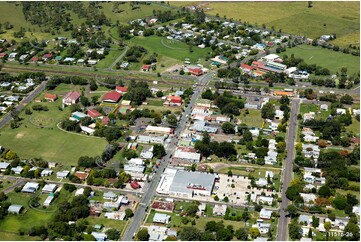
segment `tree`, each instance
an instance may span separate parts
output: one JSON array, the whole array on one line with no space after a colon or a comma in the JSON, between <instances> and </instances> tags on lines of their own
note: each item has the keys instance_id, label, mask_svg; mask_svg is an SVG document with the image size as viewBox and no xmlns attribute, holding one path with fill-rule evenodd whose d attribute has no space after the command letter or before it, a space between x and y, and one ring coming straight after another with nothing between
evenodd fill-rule
<instances>
[{"instance_id":1,"label":"tree","mask_svg":"<svg viewBox=\"0 0 361 242\"><path fill-rule=\"evenodd\" d=\"M340 101L341 103L350 105L353 104L353 100L352 96L351 96L347 94L345 95L343 95L340 99Z\"/></svg>"},{"instance_id":2,"label":"tree","mask_svg":"<svg viewBox=\"0 0 361 242\"><path fill-rule=\"evenodd\" d=\"M159 159L163 157L163 155L164 157L166 153L163 145L161 144L155 144L153 147L153 155Z\"/></svg>"},{"instance_id":3,"label":"tree","mask_svg":"<svg viewBox=\"0 0 361 242\"><path fill-rule=\"evenodd\" d=\"M234 124L233 126L230 122L226 122L222 124L222 129L224 133L229 134L233 134L235 133Z\"/></svg>"},{"instance_id":4,"label":"tree","mask_svg":"<svg viewBox=\"0 0 361 242\"><path fill-rule=\"evenodd\" d=\"M328 232L330 230L332 226L331 222L326 222L324 223L324 227Z\"/></svg>"},{"instance_id":5,"label":"tree","mask_svg":"<svg viewBox=\"0 0 361 242\"><path fill-rule=\"evenodd\" d=\"M120 232L118 230L111 228L113 229L108 229L106 232L107 238L110 240L115 240L115 241L119 239L120 235Z\"/></svg>"},{"instance_id":6,"label":"tree","mask_svg":"<svg viewBox=\"0 0 361 242\"><path fill-rule=\"evenodd\" d=\"M296 198L300 196L299 195L300 190L298 186L297 185L293 185L292 187L292 185L288 187L286 191L286 197L292 201L296 199Z\"/></svg>"},{"instance_id":7,"label":"tree","mask_svg":"<svg viewBox=\"0 0 361 242\"><path fill-rule=\"evenodd\" d=\"M246 130L243 135L244 140L247 142L253 141L252 133L248 130Z\"/></svg>"},{"instance_id":8,"label":"tree","mask_svg":"<svg viewBox=\"0 0 361 242\"><path fill-rule=\"evenodd\" d=\"M295 217L296 215L297 217L298 212L297 208L293 205L288 205L287 209L286 210L286 211L291 218Z\"/></svg>"},{"instance_id":9,"label":"tree","mask_svg":"<svg viewBox=\"0 0 361 242\"><path fill-rule=\"evenodd\" d=\"M347 200L345 196L341 195L338 195L334 198L333 203L333 204L336 209L343 210L345 209L347 202Z\"/></svg>"},{"instance_id":10,"label":"tree","mask_svg":"<svg viewBox=\"0 0 361 242\"><path fill-rule=\"evenodd\" d=\"M232 170L229 170L227 174L229 176L227 177L232 177L233 173L232 174Z\"/></svg>"},{"instance_id":11,"label":"tree","mask_svg":"<svg viewBox=\"0 0 361 242\"><path fill-rule=\"evenodd\" d=\"M248 238L248 234L246 229L245 228L241 228L237 230L236 230L234 235L235 235L236 238L241 241L246 241Z\"/></svg>"},{"instance_id":12,"label":"tree","mask_svg":"<svg viewBox=\"0 0 361 242\"><path fill-rule=\"evenodd\" d=\"M89 99L87 97L81 96L80 99L80 103L85 107L86 107L90 105Z\"/></svg>"},{"instance_id":13,"label":"tree","mask_svg":"<svg viewBox=\"0 0 361 242\"><path fill-rule=\"evenodd\" d=\"M323 186L319 188L318 193L321 197L323 197L327 198L331 196L332 194L330 188L327 186Z\"/></svg>"},{"instance_id":14,"label":"tree","mask_svg":"<svg viewBox=\"0 0 361 242\"><path fill-rule=\"evenodd\" d=\"M212 91L209 89L208 89L202 93L202 97L203 99L207 99L211 100L213 96Z\"/></svg>"},{"instance_id":15,"label":"tree","mask_svg":"<svg viewBox=\"0 0 361 242\"><path fill-rule=\"evenodd\" d=\"M228 229L221 229L216 232L216 237L217 241L230 241L233 237L233 233Z\"/></svg>"},{"instance_id":16,"label":"tree","mask_svg":"<svg viewBox=\"0 0 361 242\"><path fill-rule=\"evenodd\" d=\"M298 222L291 222L289 225L289 235L291 239L295 240L299 240L302 236L301 232L300 234L301 227L296 223Z\"/></svg>"},{"instance_id":17,"label":"tree","mask_svg":"<svg viewBox=\"0 0 361 242\"><path fill-rule=\"evenodd\" d=\"M1 192L0 195L0 202L1 202L5 201L8 197L7 196L4 192Z\"/></svg>"},{"instance_id":18,"label":"tree","mask_svg":"<svg viewBox=\"0 0 361 242\"><path fill-rule=\"evenodd\" d=\"M156 94L157 97L163 97L164 95L165 94L161 91L157 91Z\"/></svg>"},{"instance_id":19,"label":"tree","mask_svg":"<svg viewBox=\"0 0 361 242\"><path fill-rule=\"evenodd\" d=\"M133 216L133 211L130 209L128 208L125 210L126 218L129 218Z\"/></svg>"},{"instance_id":20,"label":"tree","mask_svg":"<svg viewBox=\"0 0 361 242\"><path fill-rule=\"evenodd\" d=\"M17 158L17 155L14 151L10 150L6 153L5 159L9 160L13 160Z\"/></svg>"},{"instance_id":21,"label":"tree","mask_svg":"<svg viewBox=\"0 0 361 242\"><path fill-rule=\"evenodd\" d=\"M249 229L249 233L252 238L254 239L261 235L261 234L258 228L253 227Z\"/></svg>"},{"instance_id":22,"label":"tree","mask_svg":"<svg viewBox=\"0 0 361 242\"><path fill-rule=\"evenodd\" d=\"M174 114L171 114L167 115L167 121L169 124L170 125L174 127L175 126L177 126L177 118Z\"/></svg>"},{"instance_id":23,"label":"tree","mask_svg":"<svg viewBox=\"0 0 361 242\"><path fill-rule=\"evenodd\" d=\"M203 232L201 235L201 236L200 240L203 241L214 241L216 240L214 235L212 234L214 233L208 232Z\"/></svg>"},{"instance_id":24,"label":"tree","mask_svg":"<svg viewBox=\"0 0 361 242\"><path fill-rule=\"evenodd\" d=\"M319 225L319 218L314 216L312 216L312 227L317 228Z\"/></svg>"},{"instance_id":25,"label":"tree","mask_svg":"<svg viewBox=\"0 0 361 242\"><path fill-rule=\"evenodd\" d=\"M308 238L311 238L311 240L313 236L312 235L312 229L310 228L309 227Z\"/></svg>"},{"instance_id":26,"label":"tree","mask_svg":"<svg viewBox=\"0 0 361 242\"><path fill-rule=\"evenodd\" d=\"M261 114L262 118L266 119L270 119L273 120L275 116L275 109L273 105L274 104L268 103L264 105L261 110Z\"/></svg>"},{"instance_id":27,"label":"tree","mask_svg":"<svg viewBox=\"0 0 361 242\"><path fill-rule=\"evenodd\" d=\"M137 236L136 236L138 240L143 241L148 241L150 236L147 229L142 229L138 231Z\"/></svg>"},{"instance_id":28,"label":"tree","mask_svg":"<svg viewBox=\"0 0 361 242\"><path fill-rule=\"evenodd\" d=\"M344 236L343 235L342 240L355 241L360 241L360 230L359 226L351 221L349 221L345 228L343 232Z\"/></svg>"},{"instance_id":29,"label":"tree","mask_svg":"<svg viewBox=\"0 0 361 242\"><path fill-rule=\"evenodd\" d=\"M181 231L179 232L179 236L180 240L185 241L199 241L201 237L201 232L195 227L191 227L187 226L189 227L183 227Z\"/></svg>"}]
</instances>

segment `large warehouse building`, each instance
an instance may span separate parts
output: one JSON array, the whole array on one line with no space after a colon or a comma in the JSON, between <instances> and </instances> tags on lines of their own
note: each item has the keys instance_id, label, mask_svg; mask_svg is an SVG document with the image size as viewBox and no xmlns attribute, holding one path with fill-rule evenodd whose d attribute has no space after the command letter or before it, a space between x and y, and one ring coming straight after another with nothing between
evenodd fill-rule
<instances>
[{"instance_id":1,"label":"large warehouse building","mask_svg":"<svg viewBox=\"0 0 361 242\"><path fill-rule=\"evenodd\" d=\"M211 196L215 181L215 175L199 172L192 172L181 170L166 168L157 189L157 193L170 195L174 196L185 197L193 197L194 195L207 196Z\"/></svg>"}]
</instances>

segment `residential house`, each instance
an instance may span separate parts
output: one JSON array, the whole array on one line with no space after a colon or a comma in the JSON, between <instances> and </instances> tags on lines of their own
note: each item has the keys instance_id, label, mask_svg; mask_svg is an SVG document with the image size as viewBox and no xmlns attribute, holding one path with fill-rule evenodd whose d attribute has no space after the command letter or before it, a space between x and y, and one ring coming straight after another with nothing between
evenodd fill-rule
<instances>
[{"instance_id":1,"label":"residential house","mask_svg":"<svg viewBox=\"0 0 361 242\"><path fill-rule=\"evenodd\" d=\"M312 203L310 202L314 203L316 199L316 195L311 193L309 194L304 193L300 193L300 195L303 199L305 203Z\"/></svg>"},{"instance_id":2,"label":"residential house","mask_svg":"<svg viewBox=\"0 0 361 242\"><path fill-rule=\"evenodd\" d=\"M258 203L266 204L270 206L272 205L274 198L270 196L258 196Z\"/></svg>"},{"instance_id":3,"label":"residential house","mask_svg":"<svg viewBox=\"0 0 361 242\"><path fill-rule=\"evenodd\" d=\"M324 111L328 111L328 105L326 104L321 104L320 106L320 110Z\"/></svg>"},{"instance_id":4,"label":"residential house","mask_svg":"<svg viewBox=\"0 0 361 242\"><path fill-rule=\"evenodd\" d=\"M173 128L165 127L156 126L148 125L145 130L146 133L164 134L172 134L174 130Z\"/></svg>"},{"instance_id":5,"label":"residential house","mask_svg":"<svg viewBox=\"0 0 361 242\"><path fill-rule=\"evenodd\" d=\"M347 114L346 113L346 109L341 108L337 108L336 110L336 114L339 115Z\"/></svg>"},{"instance_id":6,"label":"residential house","mask_svg":"<svg viewBox=\"0 0 361 242\"><path fill-rule=\"evenodd\" d=\"M182 98L179 96L169 96L165 99L167 100L163 103L163 105L168 106L181 106L182 104Z\"/></svg>"},{"instance_id":7,"label":"residential house","mask_svg":"<svg viewBox=\"0 0 361 242\"><path fill-rule=\"evenodd\" d=\"M264 208L262 208L260 212L260 218L263 219L271 219L272 215L272 211L270 210L268 210Z\"/></svg>"},{"instance_id":8,"label":"residential house","mask_svg":"<svg viewBox=\"0 0 361 242\"><path fill-rule=\"evenodd\" d=\"M117 211L115 212L106 212L104 215L105 218L115 220L124 220L126 216L125 212L121 211Z\"/></svg>"},{"instance_id":9,"label":"residential house","mask_svg":"<svg viewBox=\"0 0 361 242\"><path fill-rule=\"evenodd\" d=\"M228 205L218 205L216 204L213 209L213 215L220 216L224 216L226 214L227 206Z\"/></svg>"},{"instance_id":10,"label":"residential house","mask_svg":"<svg viewBox=\"0 0 361 242\"><path fill-rule=\"evenodd\" d=\"M266 179L262 178L261 178L256 181L256 185L261 187L269 185L268 184L268 183Z\"/></svg>"},{"instance_id":11,"label":"residential house","mask_svg":"<svg viewBox=\"0 0 361 242\"><path fill-rule=\"evenodd\" d=\"M60 171L56 173L57 178L59 179L63 179L67 177L68 176L70 172L65 170L64 171Z\"/></svg>"},{"instance_id":12,"label":"residential house","mask_svg":"<svg viewBox=\"0 0 361 242\"><path fill-rule=\"evenodd\" d=\"M114 90L120 93L123 94L127 93L128 88L124 86L116 86L116 90Z\"/></svg>"},{"instance_id":13,"label":"residential house","mask_svg":"<svg viewBox=\"0 0 361 242\"><path fill-rule=\"evenodd\" d=\"M46 93L44 97L48 102L55 102L57 99L57 95L55 94Z\"/></svg>"},{"instance_id":14,"label":"residential house","mask_svg":"<svg viewBox=\"0 0 361 242\"><path fill-rule=\"evenodd\" d=\"M5 171L10 165L10 163L4 162L0 162L0 172L5 172Z\"/></svg>"},{"instance_id":15,"label":"residential house","mask_svg":"<svg viewBox=\"0 0 361 242\"><path fill-rule=\"evenodd\" d=\"M93 235L96 241L106 241L107 237L107 235L103 232L92 232L91 235Z\"/></svg>"},{"instance_id":16,"label":"residential house","mask_svg":"<svg viewBox=\"0 0 361 242\"><path fill-rule=\"evenodd\" d=\"M122 96L122 94L116 91L111 91L107 93L103 96L103 101L106 102L115 103L119 102L119 101Z\"/></svg>"},{"instance_id":17,"label":"residential house","mask_svg":"<svg viewBox=\"0 0 361 242\"><path fill-rule=\"evenodd\" d=\"M11 168L11 171L15 172L13 173L19 175L20 175L23 170L23 167L19 166L13 168Z\"/></svg>"},{"instance_id":18,"label":"residential house","mask_svg":"<svg viewBox=\"0 0 361 242\"><path fill-rule=\"evenodd\" d=\"M90 109L87 111L87 115L93 119L100 118L102 119L103 117L101 113L94 109Z\"/></svg>"},{"instance_id":19,"label":"residential house","mask_svg":"<svg viewBox=\"0 0 361 242\"><path fill-rule=\"evenodd\" d=\"M303 116L303 122L305 122L309 120L311 120L315 118L315 112L308 112L310 113L305 113Z\"/></svg>"},{"instance_id":20,"label":"residential house","mask_svg":"<svg viewBox=\"0 0 361 242\"><path fill-rule=\"evenodd\" d=\"M41 172L41 176L43 177L46 176L49 176L53 174L53 170L49 169L45 168L47 169L43 169Z\"/></svg>"},{"instance_id":21,"label":"residential house","mask_svg":"<svg viewBox=\"0 0 361 242\"><path fill-rule=\"evenodd\" d=\"M168 224L170 220L171 216L167 214L155 213L154 217L153 218L153 222L155 223L159 223Z\"/></svg>"},{"instance_id":22,"label":"residential house","mask_svg":"<svg viewBox=\"0 0 361 242\"><path fill-rule=\"evenodd\" d=\"M43 187L42 192L43 193L54 193L57 188L57 185L55 184L47 184Z\"/></svg>"},{"instance_id":23,"label":"residential house","mask_svg":"<svg viewBox=\"0 0 361 242\"><path fill-rule=\"evenodd\" d=\"M54 198L54 194L53 193L49 194L49 195L46 199L43 204L43 206L47 207L50 206L50 205Z\"/></svg>"},{"instance_id":24,"label":"residential house","mask_svg":"<svg viewBox=\"0 0 361 242\"><path fill-rule=\"evenodd\" d=\"M68 105L76 104L79 100L80 96L81 96L79 92L73 91L71 91L67 93L63 98L63 105L69 106Z\"/></svg>"},{"instance_id":25,"label":"residential house","mask_svg":"<svg viewBox=\"0 0 361 242\"><path fill-rule=\"evenodd\" d=\"M35 193L35 190L36 192L39 188L40 187L39 183L33 182L27 182L24 186L21 191L23 192L30 193Z\"/></svg>"},{"instance_id":26,"label":"residential house","mask_svg":"<svg viewBox=\"0 0 361 242\"><path fill-rule=\"evenodd\" d=\"M118 197L118 195L117 195L111 191L109 192L105 192L103 195L103 199L112 200L116 200Z\"/></svg>"},{"instance_id":27,"label":"residential house","mask_svg":"<svg viewBox=\"0 0 361 242\"><path fill-rule=\"evenodd\" d=\"M268 233L271 226L271 224L269 223L265 223L262 219L258 219L260 220L257 220L257 223L255 227L257 227L259 230L261 234L263 234Z\"/></svg>"}]
</instances>

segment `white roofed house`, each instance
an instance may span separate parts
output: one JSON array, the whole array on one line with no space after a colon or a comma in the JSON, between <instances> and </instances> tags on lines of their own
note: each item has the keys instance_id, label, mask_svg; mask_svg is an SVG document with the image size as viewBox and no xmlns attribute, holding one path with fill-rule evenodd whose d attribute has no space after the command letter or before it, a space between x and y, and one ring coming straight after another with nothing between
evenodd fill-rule
<instances>
[{"instance_id":1,"label":"white roofed house","mask_svg":"<svg viewBox=\"0 0 361 242\"><path fill-rule=\"evenodd\" d=\"M305 204L314 204L314 203L316 199L316 195L311 193L309 194L304 193L300 193L300 195L303 199Z\"/></svg>"},{"instance_id":2,"label":"white roofed house","mask_svg":"<svg viewBox=\"0 0 361 242\"><path fill-rule=\"evenodd\" d=\"M23 207L22 205L17 205L13 204L8 207L8 213L11 214L9 213L14 214L20 214Z\"/></svg>"},{"instance_id":3,"label":"white roofed house","mask_svg":"<svg viewBox=\"0 0 361 242\"><path fill-rule=\"evenodd\" d=\"M56 173L57 178L59 179L63 179L67 177L68 176L70 172L65 170L64 171L60 171Z\"/></svg>"},{"instance_id":4,"label":"white roofed house","mask_svg":"<svg viewBox=\"0 0 361 242\"><path fill-rule=\"evenodd\" d=\"M118 197L118 195L117 195L111 191L107 192L106 191L103 195L103 199L112 200L116 200Z\"/></svg>"},{"instance_id":5,"label":"white roofed house","mask_svg":"<svg viewBox=\"0 0 361 242\"><path fill-rule=\"evenodd\" d=\"M260 212L260 218L263 219L271 219L272 215L272 211L270 210L269 210L262 208Z\"/></svg>"},{"instance_id":6,"label":"white roofed house","mask_svg":"<svg viewBox=\"0 0 361 242\"><path fill-rule=\"evenodd\" d=\"M45 169L41 171L41 175L42 177L47 176L49 176L53 174L53 171L50 169Z\"/></svg>"},{"instance_id":7,"label":"white roofed house","mask_svg":"<svg viewBox=\"0 0 361 242\"><path fill-rule=\"evenodd\" d=\"M38 190L40 186L39 183L33 182L27 182L24 186L21 191L24 192L29 193L33 193Z\"/></svg>"},{"instance_id":8,"label":"white roofed house","mask_svg":"<svg viewBox=\"0 0 361 242\"><path fill-rule=\"evenodd\" d=\"M199 163L199 162L201 158L201 154L197 153L195 149L193 148L178 147L173 156L175 158L176 158L180 159L185 160L191 163Z\"/></svg>"},{"instance_id":9,"label":"white roofed house","mask_svg":"<svg viewBox=\"0 0 361 242\"><path fill-rule=\"evenodd\" d=\"M4 172L10 165L10 163L4 162L0 162L0 172Z\"/></svg>"},{"instance_id":10,"label":"white roofed house","mask_svg":"<svg viewBox=\"0 0 361 242\"><path fill-rule=\"evenodd\" d=\"M256 185L257 185L261 187L269 185L268 184L267 180L264 178L260 178L260 179L256 181Z\"/></svg>"},{"instance_id":11,"label":"white roofed house","mask_svg":"<svg viewBox=\"0 0 361 242\"><path fill-rule=\"evenodd\" d=\"M263 234L268 233L271 226L271 224L269 223L264 222L263 220L259 219L258 221L257 219L257 224L253 227L257 227L259 230L261 234Z\"/></svg>"},{"instance_id":12,"label":"white roofed house","mask_svg":"<svg viewBox=\"0 0 361 242\"><path fill-rule=\"evenodd\" d=\"M43 193L54 193L57 188L57 185L55 184L47 184L43 187L42 192Z\"/></svg>"},{"instance_id":13,"label":"white roofed house","mask_svg":"<svg viewBox=\"0 0 361 242\"><path fill-rule=\"evenodd\" d=\"M166 214L156 213L155 214L153 218L153 222L155 223L159 223L168 224L170 220L171 216L170 218L170 215Z\"/></svg>"},{"instance_id":14,"label":"white roofed house","mask_svg":"<svg viewBox=\"0 0 361 242\"><path fill-rule=\"evenodd\" d=\"M11 168L11 171L15 172L13 173L19 175L20 175L23 170L23 167L19 166L13 168Z\"/></svg>"},{"instance_id":15,"label":"white roofed house","mask_svg":"<svg viewBox=\"0 0 361 242\"><path fill-rule=\"evenodd\" d=\"M128 161L128 165L133 166L144 166L144 161L142 159L138 158L133 158Z\"/></svg>"},{"instance_id":16,"label":"white roofed house","mask_svg":"<svg viewBox=\"0 0 361 242\"><path fill-rule=\"evenodd\" d=\"M336 114L339 115L347 114L346 113L346 109L341 108L337 108L336 110Z\"/></svg>"},{"instance_id":17,"label":"white roofed house","mask_svg":"<svg viewBox=\"0 0 361 242\"><path fill-rule=\"evenodd\" d=\"M258 203L266 204L270 206L272 205L274 198L270 196L259 196L258 199Z\"/></svg>"},{"instance_id":18,"label":"white roofed house","mask_svg":"<svg viewBox=\"0 0 361 242\"><path fill-rule=\"evenodd\" d=\"M303 138L305 142L317 142L319 138L319 137L311 135L305 135Z\"/></svg>"},{"instance_id":19,"label":"white roofed house","mask_svg":"<svg viewBox=\"0 0 361 242\"><path fill-rule=\"evenodd\" d=\"M227 206L228 205L218 205L216 204L213 209L213 215L222 216L224 216L226 214Z\"/></svg>"}]
</instances>

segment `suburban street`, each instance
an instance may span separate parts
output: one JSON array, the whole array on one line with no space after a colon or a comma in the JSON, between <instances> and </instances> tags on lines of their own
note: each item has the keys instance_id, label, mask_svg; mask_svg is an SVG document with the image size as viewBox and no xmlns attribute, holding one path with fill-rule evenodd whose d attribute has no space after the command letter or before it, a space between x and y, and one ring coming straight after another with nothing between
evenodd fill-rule
<instances>
[{"instance_id":1,"label":"suburban street","mask_svg":"<svg viewBox=\"0 0 361 242\"><path fill-rule=\"evenodd\" d=\"M43 81L40 85L21 101L15 109L15 111L19 112L29 103L40 93L45 89L47 81ZM10 122L12 118L10 112L6 114L5 114L1 120L0 121L0 129L4 127L6 124Z\"/></svg>"},{"instance_id":2,"label":"suburban street","mask_svg":"<svg viewBox=\"0 0 361 242\"><path fill-rule=\"evenodd\" d=\"M279 241L288 241L288 231L287 227L288 223L288 219L285 211L288 205L289 201L286 196L286 191L289 185L292 178L293 170L293 164L295 144L295 138L297 131L297 117L299 110L300 99L292 99L292 104L289 124L288 128L287 143L287 157L283 165L283 169L282 186L281 194L282 200L280 210L280 217L278 221L278 228L276 240Z\"/></svg>"},{"instance_id":3,"label":"suburban street","mask_svg":"<svg viewBox=\"0 0 361 242\"><path fill-rule=\"evenodd\" d=\"M185 109L176 129L175 128L174 135L169 144L166 148L166 155L163 159L156 173L153 177L151 181L144 190L146 190L140 202L140 205L136 211L133 218L124 235L122 240L129 241L134 240L134 235L139 228L145 216L147 208L154 196L162 174L167 166L171 157L175 150L179 135L185 128L188 120L188 116L191 112L194 106L196 101L201 94L203 90L204 86L206 86L208 82L213 75L213 73L209 73L199 78L199 84L198 88L194 92L190 102Z\"/></svg>"}]
</instances>

